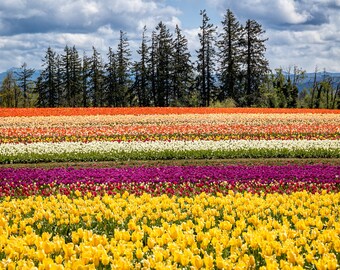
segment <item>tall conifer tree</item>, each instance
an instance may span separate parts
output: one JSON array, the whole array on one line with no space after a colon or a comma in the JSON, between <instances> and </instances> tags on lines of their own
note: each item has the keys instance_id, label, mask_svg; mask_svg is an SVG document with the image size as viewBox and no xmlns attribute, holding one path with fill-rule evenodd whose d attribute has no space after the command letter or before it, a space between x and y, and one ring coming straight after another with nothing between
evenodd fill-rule
<instances>
[{"instance_id":1,"label":"tall conifer tree","mask_svg":"<svg viewBox=\"0 0 340 270\"><path fill-rule=\"evenodd\" d=\"M173 42L173 77L173 100L174 102L169 105L189 105L188 102L190 92L189 92L192 85L193 72L193 68L190 59L191 55L188 49L188 41L182 33L181 29L176 24L175 32L175 36Z\"/></svg>"},{"instance_id":2,"label":"tall conifer tree","mask_svg":"<svg viewBox=\"0 0 340 270\"><path fill-rule=\"evenodd\" d=\"M103 71L103 65L100 53L97 51L95 47L93 47L93 52L92 56L90 60L89 77L89 89L90 95L92 99L92 106L95 107L101 107L104 105L103 84L103 78L104 80Z\"/></svg>"},{"instance_id":3,"label":"tall conifer tree","mask_svg":"<svg viewBox=\"0 0 340 270\"><path fill-rule=\"evenodd\" d=\"M18 82L18 86L21 88L23 95L23 107L27 107L28 106L30 102L29 97L30 97L29 92L32 87L33 82L31 78L35 72L35 69L32 68L28 68L26 63L23 63L23 64L18 72L15 73L17 82Z\"/></svg>"},{"instance_id":4,"label":"tall conifer tree","mask_svg":"<svg viewBox=\"0 0 340 270\"><path fill-rule=\"evenodd\" d=\"M173 57L172 36L169 30L163 22L161 22L156 26L156 31L158 31L156 38L157 45L156 52L156 62L157 90L156 99L157 103L156 106L164 107L165 106L169 106L170 102L172 99L171 91L172 83L172 77L173 67L172 63Z\"/></svg>"},{"instance_id":5,"label":"tall conifer tree","mask_svg":"<svg viewBox=\"0 0 340 270\"><path fill-rule=\"evenodd\" d=\"M157 48L156 31L152 31L151 41L150 52L149 57L147 62L148 70L148 80L150 83L152 102L154 106L160 106L158 105L157 84Z\"/></svg>"},{"instance_id":6,"label":"tall conifer tree","mask_svg":"<svg viewBox=\"0 0 340 270\"><path fill-rule=\"evenodd\" d=\"M269 70L267 58L266 60L265 55L266 50L265 43L267 39L263 37L264 31L261 25L254 20L247 20L245 27L243 43L244 45L244 63L246 68L245 73L245 82L244 80L245 90L246 106L250 106L254 104L259 97L259 87L267 75Z\"/></svg>"},{"instance_id":7,"label":"tall conifer tree","mask_svg":"<svg viewBox=\"0 0 340 270\"><path fill-rule=\"evenodd\" d=\"M117 93L118 89L117 68L117 61L116 56L111 47L109 47L109 51L107 55L108 61L108 62L105 66L106 75L105 76L105 98L106 96L107 105L111 107L116 107L118 106L118 102Z\"/></svg>"},{"instance_id":8,"label":"tall conifer tree","mask_svg":"<svg viewBox=\"0 0 340 270\"><path fill-rule=\"evenodd\" d=\"M75 46L73 46L71 50L71 90L70 101L69 103L71 107L81 106L82 92L82 85L83 81L82 76L82 61L77 50Z\"/></svg>"},{"instance_id":9,"label":"tall conifer tree","mask_svg":"<svg viewBox=\"0 0 340 270\"><path fill-rule=\"evenodd\" d=\"M237 102L241 94L240 84L239 81L241 72L242 58L242 46L241 42L242 34L242 27L234 15L231 10L228 9L224 17L222 24L223 29L219 36L219 39L217 43L219 49L219 53L218 51L220 65L219 70L219 77L221 84L221 88L218 97L219 101L223 101L227 98L232 98Z\"/></svg>"},{"instance_id":10,"label":"tall conifer tree","mask_svg":"<svg viewBox=\"0 0 340 270\"><path fill-rule=\"evenodd\" d=\"M53 51L51 47L49 47L43 60L43 65L44 69L40 75L38 93L39 94L38 101L38 106L42 106L55 107L60 105L59 102L58 87L59 83L58 68L58 55Z\"/></svg>"},{"instance_id":11,"label":"tall conifer tree","mask_svg":"<svg viewBox=\"0 0 340 270\"><path fill-rule=\"evenodd\" d=\"M197 69L198 73L197 82L197 86L200 92L201 106L209 106L212 100L213 93L214 89L214 78L215 54L215 50L214 45L216 41L215 34L216 36L216 27L211 23L209 18L205 10L201 10L200 14L202 17L202 24L200 27L200 33L198 34L201 48L197 51L198 55L198 62Z\"/></svg>"},{"instance_id":12,"label":"tall conifer tree","mask_svg":"<svg viewBox=\"0 0 340 270\"><path fill-rule=\"evenodd\" d=\"M139 54L140 60L135 62L134 67L135 76L134 91L137 97L139 106L150 106L151 102L151 97L148 76L148 67L149 49L147 42L146 30L146 26L144 26L142 37L142 41L140 46L137 52Z\"/></svg>"},{"instance_id":13,"label":"tall conifer tree","mask_svg":"<svg viewBox=\"0 0 340 270\"><path fill-rule=\"evenodd\" d=\"M89 57L87 56L85 52L83 53L82 66L82 105L83 107L87 107L90 106L90 100L89 102L90 96L89 82L90 80L90 73L91 61Z\"/></svg>"},{"instance_id":14,"label":"tall conifer tree","mask_svg":"<svg viewBox=\"0 0 340 270\"><path fill-rule=\"evenodd\" d=\"M130 62L131 52L129 48L129 44L125 32L120 31L120 37L119 41L116 55L117 63L117 83L118 81L117 90L117 106L122 107L130 105L131 97L129 91L131 85L130 72L131 64Z\"/></svg>"},{"instance_id":15,"label":"tall conifer tree","mask_svg":"<svg viewBox=\"0 0 340 270\"><path fill-rule=\"evenodd\" d=\"M72 54L71 49L69 46L65 46L63 55L61 55L61 76L63 93L62 94L63 102L62 102L64 106L70 107L70 104L72 92L72 88L71 69L71 52Z\"/></svg>"}]
</instances>

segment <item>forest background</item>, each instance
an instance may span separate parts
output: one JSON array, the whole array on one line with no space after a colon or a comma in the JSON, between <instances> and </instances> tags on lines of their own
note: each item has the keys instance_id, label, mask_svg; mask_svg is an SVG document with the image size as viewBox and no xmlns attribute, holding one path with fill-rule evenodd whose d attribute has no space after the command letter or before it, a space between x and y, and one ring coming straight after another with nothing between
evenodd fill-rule
<instances>
[{"instance_id":1,"label":"forest background","mask_svg":"<svg viewBox=\"0 0 340 270\"><path fill-rule=\"evenodd\" d=\"M80 53L75 46L66 46L61 54L50 47L46 50L41 70L32 69L26 62L18 69L8 71L2 81L0 89L0 107L111 107L146 106L165 107L169 106L204 107L242 107L317 108L340 109L340 77L336 74L329 73L316 67L314 74L307 74L305 70L297 66L293 66L271 70L265 55L267 38L264 38L265 29L255 20L249 20L243 25L238 21L234 13L228 8L219 27L212 24L206 10L200 11L201 21L199 35L199 47L194 60L188 48L188 41L178 25L173 33L162 21L150 32L145 25L142 34L141 43L137 52L138 59L133 60L126 32L121 31L117 48L108 47L106 55L101 55L96 47L92 47L92 54Z\"/></svg>"}]
</instances>

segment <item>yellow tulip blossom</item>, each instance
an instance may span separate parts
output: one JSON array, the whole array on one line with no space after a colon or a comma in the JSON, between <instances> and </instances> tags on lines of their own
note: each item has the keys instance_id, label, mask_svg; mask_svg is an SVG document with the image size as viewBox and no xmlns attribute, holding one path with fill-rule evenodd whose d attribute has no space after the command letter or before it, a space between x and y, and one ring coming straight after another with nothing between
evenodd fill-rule
<instances>
[{"instance_id":1,"label":"yellow tulip blossom","mask_svg":"<svg viewBox=\"0 0 340 270\"><path fill-rule=\"evenodd\" d=\"M338 269L340 252L340 211L339 207L340 195L336 193L318 193L298 192L290 194L265 194L235 193L231 191L225 196L214 196L203 193L189 198L163 195L152 197L149 193L138 197L127 193L113 196L106 195L101 197L92 195L69 197L62 195L47 197L35 196L24 198L3 198L0 202L0 269L31 269L35 266L39 269L150 269L176 269L180 268L199 269L302 269L306 266L316 269Z\"/></svg>"}]
</instances>

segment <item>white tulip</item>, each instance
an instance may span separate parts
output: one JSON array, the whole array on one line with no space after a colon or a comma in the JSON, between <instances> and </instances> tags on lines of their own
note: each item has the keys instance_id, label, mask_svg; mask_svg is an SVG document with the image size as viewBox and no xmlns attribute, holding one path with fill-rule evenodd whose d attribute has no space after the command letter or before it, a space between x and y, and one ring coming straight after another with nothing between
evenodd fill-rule
<instances>
[{"instance_id":1,"label":"white tulip","mask_svg":"<svg viewBox=\"0 0 340 270\"><path fill-rule=\"evenodd\" d=\"M96 141L87 143L77 142L43 143L37 143L25 144L21 143L13 144L0 144L0 156L12 156L26 154L65 154L90 153L94 152L98 153L127 152L143 152L154 151L159 152L167 150L176 152L206 150L214 151L223 150L229 150L233 151L242 150L261 149L265 150L286 149L291 151L298 150L305 150L322 149L336 151L340 150L340 140L236 140L214 141L205 140L189 141L175 141L158 141L140 142L136 141L128 142L116 142Z\"/></svg>"}]
</instances>

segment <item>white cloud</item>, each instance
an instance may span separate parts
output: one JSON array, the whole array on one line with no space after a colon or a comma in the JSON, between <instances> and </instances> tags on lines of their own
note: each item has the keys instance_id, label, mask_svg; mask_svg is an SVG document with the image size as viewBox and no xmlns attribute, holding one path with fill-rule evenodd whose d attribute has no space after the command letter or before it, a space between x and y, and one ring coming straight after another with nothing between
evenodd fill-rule
<instances>
[{"instance_id":1,"label":"white cloud","mask_svg":"<svg viewBox=\"0 0 340 270\"><path fill-rule=\"evenodd\" d=\"M339 50L337 45L339 41L334 35L337 31L334 26L330 27L327 25L322 25L318 29L293 31L272 29L267 33L270 38L267 45L267 56L270 60L270 64L272 69L280 67L287 67L295 65L307 70L309 72L313 72L314 68L317 66L321 68L325 68L329 71L340 71L339 60Z\"/></svg>"},{"instance_id":2,"label":"white cloud","mask_svg":"<svg viewBox=\"0 0 340 270\"><path fill-rule=\"evenodd\" d=\"M274 5L272 6L273 10L280 10L279 15L281 15L281 21L293 24L305 23L311 16L306 10L298 11L296 6L296 2L291 0L287 1L288 0L278 0L277 2L273 1ZM277 16L273 16L274 19Z\"/></svg>"},{"instance_id":3,"label":"white cloud","mask_svg":"<svg viewBox=\"0 0 340 270\"><path fill-rule=\"evenodd\" d=\"M134 29L138 26L141 19L146 19L156 17L160 17L165 21L172 22L174 17L181 13L179 10L169 5L165 5L162 1L132 0L75 0L71 1L67 0L41 0L43 1L35 0L28 1L16 0L13 1L3 0L0 4L0 8L7 12L0 13L0 19L9 27L4 34L4 29L1 34L12 35L20 33L35 32L59 32L63 31L80 32L90 32L95 30L101 26L108 24L129 29ZM22 19L31 19L24 21Z\"/></svg>"},{"instance_id":4,"label":"white cloud","mask_svg":"<svg viewBox=\"0 0 340 270\"><path fill-rule=\"evenodd\" d=\"M239 20L243 23L248 19L255 19L262 25L269 39L266 44L267 50L266 55L269 60L270 65L273 69L281 66L286 67L297 65L306 70L313 73L315 66L334 71L340 71L340 59L338 45L340 41L340 19L339 14L340 0L270 0L240 0L236 1L230 0L206 0L211 6L223 12L228 8L234 13Z\"/></svg>"},{"instance_id":5,"label":"white cloud","mask_svg":"<svg viewBox=\"0 0 340 270\"><path fill-rule=\"evenodd\" d=\"M200 31L200 29L199 28L196 28L192 29L187 29L183 30L183 34L184 34L188 41L188 48L192 53L192 55L196 54L195 51L199 49L200 45L199 41L198 34Z\"/></svg>"},{"instance_id":6,"label":"white cloud","mask_svg":"<svg viewBox=\"0 0 340 270\"><path fill-rule=\"evenodd\" d=\"M298 1L290 0L240 0L236 1L230 0L226 1L222 0L207 0L210 4L219 8L223 13L228 7L238 16L244 19L255 19L259 20L273 24L296 24L305 23L311 18L311 14L309 13L308 9L301 8Z\"/></svg>"},{"instance_id":7,"label":"white cloud","mask_svg":"<svg viewBox=\"0 0 340 270\"><path fill-rule=\"evenodd\" d=\"M246 19L255 19L262 25L268 38L266 54L272 68L283 66L296 65L313 72L315 65L340 71L340 55L339 51L340 33L340 18L339 14L340 0L195 0L57 0L0 0L0 72L14 66L20 66L24 60L32 67L39 68L44 54L49 46L61 52L66 45L76 46L81 55L83 50L90 53L93 45L99 50L104 58L109 46L115 49L119 36L119 30L126 31L132 53L136 55L135 50L139 47L143 26L147 26L149 36L159 22L163 21L171 31L178 24L188 40L188 47L194 57L199 47L198 34L201 21L199 14L192 10L207 9L209 16L218 26L227 8L230 8L243 25ZM191 10L181 10L186 2L186 8ZM198 17L191 17L185 14Z\"/></svg>"},{"instance_id":8,"label":"white cloud","mask_svg":"<svg viewBox=\"0 0 340 270\"><path fill-rule=\"evenodd\" d=\"M23 0L2 0L0 3L0 8L4 10L18 9L23 8L24 8L26 4L25 2L27 1Z\"/></svg>"},{"instance_id":9,"label":"white cloud","mask_svg":"<svg viewBox=\"0 0 340 270\"><path fill-rule=\"evenodd\" d=\"M161 20L170 28L181 23L177 16L181 11L163 1L153 0L70 0L0 0L0 72L13 66L21 66L20 61L24 61L36 68L40 67L43 56L49 46L60 51L66 46L76 46L79 52L86 51L90 52L94 45L105 57L108 46L115 47L121 30L125 31L129 37L140 39L141 31L146 24L149 29L153 29ZM131 50L137 49L138 41L131 41Z\"/></svg>"},{"instance_id":10,"label":"white cloud","mask_svg":"<svg viewBox=\"0 0 340 270\"><path fill-rule=\"evenodd\" d=\"M118 0L114 1L111 1L107 6L112 12L116 13L120 12L129 13L134 13L145 14L149 12L152 12L158 9L157 3L152 1L148 2L147 2L140 0L133 0L129 1L123 0Z\"/></svg>"}]
</instances>

